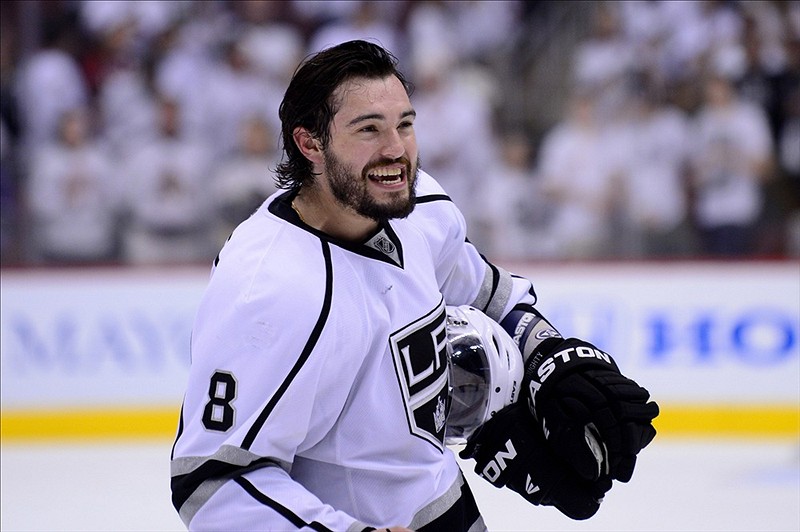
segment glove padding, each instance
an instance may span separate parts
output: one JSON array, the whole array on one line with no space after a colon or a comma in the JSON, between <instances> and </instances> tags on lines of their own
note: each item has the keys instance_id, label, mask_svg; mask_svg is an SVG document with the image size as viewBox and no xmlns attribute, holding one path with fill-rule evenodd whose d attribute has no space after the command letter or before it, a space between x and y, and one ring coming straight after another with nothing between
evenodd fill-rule
<instances>
[{"instance_id":1,"label":"glove padding","mask_svg":"<svg viewBox=\"0 0 800 532\"><path fill-rule=\"evenodd\" d=\"M515 403L499 411L468 439L466 448L458 454L462 459L472 458L476 460L475 472L498 488L506 486L519 494L534 505L554 506L565 515L576 520L588 519L597 512L605 494L612 487L612 481L606 474L595 480L582 479L568 463L554 453L523 403Z\"/></svg>"},{"instance_id":2,"label":"glove padding","mask_svg":"<svg viewBox=\"0 0 800 532\"><path fill-rule=\"evenodd\" d=\"M659 414L658 405L651 400L647 390L621 374L612 358L589 343L575 338L563 339L548 339L540 344L526 363L523 387L528 393L531 412L540 422L547 440L552 448L577 471L580 476L589 480L597 479L606 474L624 483L631 479L639 451L652 441L656 433L651 421Z\"/></svg>"}]
</instances>

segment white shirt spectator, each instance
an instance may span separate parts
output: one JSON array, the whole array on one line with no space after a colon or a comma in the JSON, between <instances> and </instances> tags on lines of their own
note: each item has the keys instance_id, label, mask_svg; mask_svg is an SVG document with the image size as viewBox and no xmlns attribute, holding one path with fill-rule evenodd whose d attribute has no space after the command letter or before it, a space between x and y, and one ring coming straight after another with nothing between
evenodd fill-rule
<instances>
[{"instance_id":1,"label":"white shirt spectator","mask_svg":"<svg viewBox=\"0 0 800 532\"><path fill-rule=\"evenodd\" d=\"M592 36L579 43L574 53L574 82L579 85L598 87L604 87L614 82L626 73L633 65L634 51L621 29L618 9L615 4L604 4L594 13L593 26L594 32Z\"/></svg>"},{"instance_id":2,"label":"white shirt spectator","mask_svg":"<svg viewBox=\"0 0 800 532\"><path fill-rule=\"evenodd\" d=\"M145 2L89 0L82 0L79 5L81 20L84 26L92 33L100 34L112 31L116 27L122 24L132 23L136 25L138 34L145 40L151 39L159 33L163 31L180 17L188 14L192 3L175 2L164 0L149 0Z\"/></svg>"},{"instance_id":3,"label":"white shirt spectator","mask_svg":"<svg viewBox=\"0 0 800 532\"><path fill-rule=\"evenodd\" d=\"M252 61L243 50L240 41L228 45L223 53L224 59L212 70L207 78L207 85L203 88L204 108L207 120L205 125L206 131L205 137L211 142L216 153L223 156L228 155L235 150L243 123L251 116L258 115L265 118L274 116L277 111L273 102L266 101L264 95L268 90L267 82L256 70Z\"/></svg>"},{"instance_id":4,"label":"white shirt spectator","mask_svg":"<svg viewBox=\"0 0 800 532\"><path fill-rule=\"evenodd\" d=\"M116 194L118 189L111 161L102 146L88 137L86 114L82 109L66 112L62 120L62 133L59 142L45 145L36 150L32 158L25 197L32 219L32 251L35 259L50 262L88 262L114 259L119 200Z\"/></svg>"},{"instance_id":5,"label":"white shirt spectator","mask_svg":"<svg viewBox=\"0 0 800 532\"><path fill-rule=\"evenodd\" d=\"M263 81L261 96L263 103L264 117L270 128L270 132L277 137L282 129L278 115L280 104L283 98L285 90L297 65L302 59L305 53L305 43L297 28L287 24L271 23L264 25L250 27L245 32L240 44L242 52L252 64L253 68Z\"/></svg>"},{"instance_id":6,"label":"white shirt spectator","mask_svg":"<svg viewBox=\"0 0 800 532\"><path fill-rule=\"evenodd\" d=\"M610 205L614 191L612 186L618 163L609 145L606 132L596 120L595 103L589 95L575 97L566 118L545 135L539 154L539 171L542 181L543 191L553 206L554 212L550 230L553 238L560 244L559 256L566 258L588 258L597 257L608 250L610 219Z\"/></svg>"},{"instance_id":7,"label":"white shirt spectator","mask_svg":"<svg viewBox=\"0 0 800 532\"><path fill-rule=\"evenodd\" d=\"M619 132L622 145L618 153L623 157L626 197L625 208L630 222L639 229L659 233L666 233L676 228L687 219L688 209L684 176L688 155L686 139L688 132L688 120L681 110L666 106L662 107L652 103L640 102L634 116L622 126L623 130Z\"/></svg>"},{"instance_id":8,"label":"white shirt spectator","mask_svg":"<svg viewBox=\"0 0 800 532\"><path fill-rule=\"evenodd\" d=\"M161 119L166 121L162 135L133 154L127 165L128 192L127 205L130 215L130 222L125 235L125 259L135 264L189 262L211 260L213 256L209 233L212 204L209 186L209 174L212 151L208 145L180 137L174 129L178 120L172 103L163 103Z\"/></svg>"},{"instance_id":9,"label":"white shirt spectator","mask_svg":"<svg viewBox=\"0 0 800 532\"><path fill-rule=\"evenodd\" d=\"M691 140L698 198L696 209L697 220L704 227L715 227L727 225L747 226L755 223L761 212L762 206L761 182L764 178L763 172L771 157L773 146L767 119L763 110L755 105L737 98L729 82L716 77L709 85L710 99L695 119Z\"/></svg>"},{"instance_id":10,"label":"white shirt spectator","mask_svg":"<svg viewBox=\"0 0 800 532\"><path fill-rule=\"evenodd\" d=\"M184 136L208 141L210 119L208 110L214 103L208 100L207 86L217 66L211 51L219 42L222 37L230 33L230 26L226 17L214 13L213 10L190 19L176 29L172 38L165 43L166 48L155 69L153 82L156 92L162 96L178 102L181 109L181 131Z\"/></svg>"},{"instance_id":11,"label":"white shirt spectator","mask_svg":"<svg viewBox=\"0 0 800 532\"><path fill-rule=\"evenodd\" d=\"M521 15L521 3L517 2L493 1L481 2L455 2L451 4L455 11L455 16L451 20L456 29L455 34L459 53L463 58L475 60L489 60L494 58L498 52L505 51L506 47L513 46L521 30L519 22Z\"/></svg>"},{"instance_id":12,"label":"white shirt spectator","mask_svg":"<svg viewBox=\"0 0 800 532\"><path fill-rule=\"evenodd\" d=\"M421 77L421 70L426 68L430 64L433 69L438 63L457 62L458 46L458 29L454 24L454 11L455 7L453 3L427 2L417 2L412 4L407 27L408 40L410 48L410 63L415 77Z\"/></svg>"},{"instance_id":13,"label":"white shirt spectator","mask_svg":"<svg viewBox=\"0 0 800 532\"><path fill-rule=\"evenodd\" d=\"M468 228L470 241L476 244L490 260L523 260L535 258L556 258L558 251L547 229L552 210L541 193L540 183L532 162L532 145L522 133L512 132L504 135L500 140L497 161L485 170L479 192L482 208L476 210L472 227Z\"/></svg>"},{"instance_id":14,"label":"white shirt spectator","mask_svg":"<svg viewBox=\"0 0 800 532\"><path fill-rule=\"evenodd\" d=\"M344 17L322 25L313 35L308 46L308 52L313 53L337 44L351 40L358 39L367 40L378 43L399 57L404 51L404 45L401 34L395 26L381 17L381 2L373 2L363 1L356 3L358 7Z\"/></svg>"},{"instance_id":15,"label":"white shirt spectator","mask_svg":"<svg viewBox=\"0 0 800 532\"><path fill-rule=\"evenodd\" d=\"M87 82L75 58L65 51L57 48L48 48L36 52L20 65L14 92L18 101L23 134L23 147L26 155L37 145L55 142L58 136L59 124L65 112L77 108L84 107L89 102L89 91Z\"/></svg>"},{"instance_id":16,"label":"white shirt spectator","mask_svg":"<svg viewBox=\"0 0 800 532\"><path fill-rule=\"evenodd\" d=\"M97 99L104 127L104 135L114 153L123 158L143 144L152 140L157 133L157 103L141 71L131 68L117 70L108 76L100 89Z\"/></svg>"},{"instance_id":17,"label":"white shirt spectator","mask_svg":"<svg viewBox=\"0 0 800 532\"><path fill-rule=\"evenodd\" d=\"M265 199L277 190L272 170L276 167L280 158L275 139L269 126L264 120L258 117L254 117L244 123L239 138L240 143L235 152L220 162L214 170L211 186L212 195L216 217L213 237L219 248L236 226L250 216Z\"/></svg>"},{"instance_id":18,"label":"white shirt spectator","mask_svg":"<svg viewBox=\"0 0 800 532\"><path fill-rule=\"evenodd\" d=\"M493 135L491 104L488 95L470 85L445 55L437 56L433 54L416 66L416 86L412 101L417 114L414 127L420 151L421 167L436 178L456 204L460 206L469 226L476 211L484 208L477 198L476 192L487 168L492 164L496 141Z\"/></svg>"}]
</instances>

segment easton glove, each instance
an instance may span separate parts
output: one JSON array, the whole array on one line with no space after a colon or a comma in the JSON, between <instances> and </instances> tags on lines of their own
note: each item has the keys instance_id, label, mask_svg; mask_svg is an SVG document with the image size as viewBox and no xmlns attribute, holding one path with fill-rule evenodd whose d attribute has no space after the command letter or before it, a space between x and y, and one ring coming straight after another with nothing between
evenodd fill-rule
<instances>
[{"instance_id":1,"label":"easton glove","mask_svg":"<svg viewBox=\"0 0 800 532\"><path fill-rule=\"evenodd\" d=\"M570 518L577 520L587 519L597 512L605 494L612 487L612 481L606 474L595 480L582 479L569 464L554 453L523 403L515 403L498 412L468 439L467 446L458 454L462 459L474 458L476 462L475 472L498 488L507 487L519 494L529 502L535 505L553 506Z\"/></svg>"},{"instance_id":2,"label":"easton glove","mask_svg":"<svg viewBox=\"0 0 800 532\"><path fill-rule=\"evenodd\" d=\"M526 361L523 388L527 391L530 410L541 425L545 436L551 447L583 477L590 480L600 478L605 474L622 482L630 481L635 466L637 454L652 441L656 433L651 421L660 413L657 404L650 400L649 392L632 380L623 376L612 358L589 343L575 338L548 338L537 345Z\"/></svg>"}]
</instances>

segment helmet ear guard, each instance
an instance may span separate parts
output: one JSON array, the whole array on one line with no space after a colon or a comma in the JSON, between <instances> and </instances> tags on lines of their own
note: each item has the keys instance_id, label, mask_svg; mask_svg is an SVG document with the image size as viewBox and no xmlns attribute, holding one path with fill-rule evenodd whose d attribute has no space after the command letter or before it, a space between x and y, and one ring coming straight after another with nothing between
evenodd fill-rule
<instances>
[{"instance_id":1,"label":"helmet ear guard","mask_svg":"<svg viewBox=\"0 0 800 532\"><path fill-rule=\"evenodd\" d=\"M447 348L450 385L450 408L445 433L445 442L449 445L464 443L475 430L502 408L515 402L519 397L523 375L522 357L516 343L499 324L474 307L463 305L447 307Z\"/></svg>"}]
</instances>

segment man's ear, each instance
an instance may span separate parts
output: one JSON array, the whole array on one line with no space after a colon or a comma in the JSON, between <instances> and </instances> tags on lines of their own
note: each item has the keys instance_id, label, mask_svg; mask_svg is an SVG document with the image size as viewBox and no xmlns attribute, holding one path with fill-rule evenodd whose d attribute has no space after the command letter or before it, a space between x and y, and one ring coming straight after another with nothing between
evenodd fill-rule
<instances>
[{"instance_id":1,"label":"man's ear","mask_svg":"<svg viewBox=\"0 0 800 532\"><path fill-rule=\"evenodd\" d=\"M318 164L323 161L322 149L320 141L316 138L305 128L298 126L293 130L293 139L296 145L303 155L312 162Z\"/></svg>"}]
</instances>

